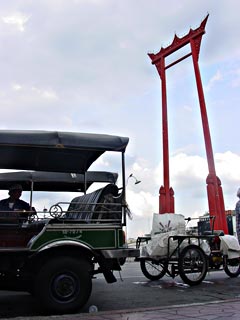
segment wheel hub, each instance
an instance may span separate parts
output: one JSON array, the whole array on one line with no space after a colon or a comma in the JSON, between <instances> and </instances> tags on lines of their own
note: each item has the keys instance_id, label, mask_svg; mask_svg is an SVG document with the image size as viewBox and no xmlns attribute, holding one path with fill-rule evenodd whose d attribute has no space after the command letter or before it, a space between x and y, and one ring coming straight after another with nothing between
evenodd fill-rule
<instances>
[{"instance_id":1,"label":"wheel hub","mask_svg":"<svg viewBox=\"0 0 240 320\"><path fill-rule=\"evenodd\" d=\"M78 286L76 280L72 275L66 274L61 274L54 278L52 285L53 294L58 300L62 300L62 301L71 299L76 293L78 290Z\"/></svg>"}]
</instances>

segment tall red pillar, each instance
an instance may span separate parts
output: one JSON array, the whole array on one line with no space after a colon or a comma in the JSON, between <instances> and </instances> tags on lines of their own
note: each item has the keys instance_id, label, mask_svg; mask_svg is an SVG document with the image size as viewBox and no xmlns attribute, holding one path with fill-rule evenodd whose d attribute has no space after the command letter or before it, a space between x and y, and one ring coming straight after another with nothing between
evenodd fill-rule
<instances>
[{"instance_id":1,"label":"tall red pillar","mask_svg":"<svg viewBox=\"0 0 240 320\"><path fill-rule=\"evenodd\" d=\"M167 104L167 97L166 82L165 65L165 61L162 57L157 65L157 67L161 79L162 99L162 125L163 147L163 168L164 186L161 186L159 192L159 213L174 213L174 190L170 187L169 166L169 162L168 131L168 127Z\"/></svg>"}]
</instances>

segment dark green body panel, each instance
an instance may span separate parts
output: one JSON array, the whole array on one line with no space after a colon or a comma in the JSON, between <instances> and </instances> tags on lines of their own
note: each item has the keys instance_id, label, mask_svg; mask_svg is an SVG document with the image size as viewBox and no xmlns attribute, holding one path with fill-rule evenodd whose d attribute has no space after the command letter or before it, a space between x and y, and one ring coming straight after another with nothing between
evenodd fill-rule
<instances>
[{"instance_id":1,"label":"dark green body panel","mask_svg":"<svg viewBox=\"0 0 240 320\"><path fill-rule=\"evenodd\" d=\"M70 226L62 225L59 226L55 225L46 227L33 241L30 248L32 250L38 250L52 243L62 241L73 241L84 244L91 248L96 249L111 249L122 248L124 239L123 232L121 227L97 226L96 227L90 226L84 226L82 227L74 225Z\"/></svg>"}]
</instances>

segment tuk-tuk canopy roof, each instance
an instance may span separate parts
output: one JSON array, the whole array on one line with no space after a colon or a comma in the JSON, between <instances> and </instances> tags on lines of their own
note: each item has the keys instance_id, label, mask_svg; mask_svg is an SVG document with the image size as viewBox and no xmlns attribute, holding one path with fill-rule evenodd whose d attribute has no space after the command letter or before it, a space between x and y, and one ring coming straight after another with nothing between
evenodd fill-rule
<instances>
[{"instance_id":1,"label":"tuk-tuk canopy roof","mask_svg":"<svg viewBox=\"0 0 240 320\"><path fill-rule=\"evenodd\" d=\"M98 171L87 171L84 178L84 174L66 173L52 172L20 171L17 172L10 172L0 173L0 190L8 190L12 185L19 184L23 187L23 190L28 191L32 190L37 191L64 191L83 192L87 190L94 182L106 183L110 183L115 184L118 177L117 173Z\"/></svg>"},{"instance_id":2,"label":"tuk-tuk canopy roof","mask_svg":"<svg viewBox=\"0 0 240 320\"><path fill-rule=\"evenodd\" d=\"M106 151L113 151L124 152L129 140L127 137L122 137L110 135L86 133L68 132L46 131L22 131L0 130L0 168L5 169L12 169L27 170L76 173L82 173L86 172L93 162Z\"/></svg>"}]
</instances>

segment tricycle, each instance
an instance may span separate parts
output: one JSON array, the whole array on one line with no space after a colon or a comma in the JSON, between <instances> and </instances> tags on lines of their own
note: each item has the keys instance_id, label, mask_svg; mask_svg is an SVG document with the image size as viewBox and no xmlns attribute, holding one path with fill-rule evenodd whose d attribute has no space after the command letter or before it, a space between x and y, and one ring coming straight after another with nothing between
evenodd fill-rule
<instances>
[{"instance_id":1,"label":"tricycle","mask_svg":"<svg viewBox=\"0 0 240 320\"><path fill-rule=\"evenodd\" d=\"M148 280L158 280L167 275L173 278L179 275L184 282L191 286L200 284L205 278L208 271L213 271L224 270L229 277L237 277L240 273L240 249L237 238L228 235L224 236L223 231L214 231L214 217L209 217L211 221L212 231L205 231L203 235L195 234L181 234L165 232L165 245L162 241L163 249L163 254L158 255L155 250L149 255L147 251L152 250L152 240L156 243L161 240L161 233L164 237L164 232L153 235L148 235L137 238L136 248L142 248L142 253L136 260L140 261L140 266L143 273ZM190 221L192 218L181 218ZM167 214L170 219L172 214Z\"/></svg>"}]
</instances>

